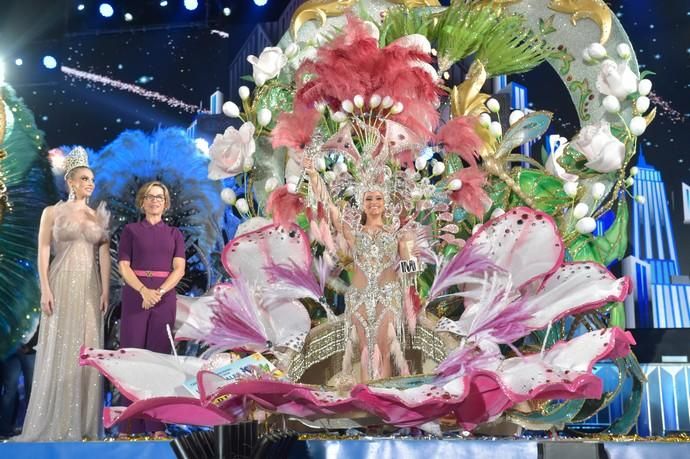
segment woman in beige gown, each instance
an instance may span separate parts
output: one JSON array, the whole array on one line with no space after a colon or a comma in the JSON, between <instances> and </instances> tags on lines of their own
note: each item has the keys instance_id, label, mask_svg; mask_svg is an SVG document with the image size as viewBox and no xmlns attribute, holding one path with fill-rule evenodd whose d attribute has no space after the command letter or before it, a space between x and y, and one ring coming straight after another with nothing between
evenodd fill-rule
<instances>
[{"instance_id":1,"label":"woman in beige gown","mask_svg":"<svg viewBox=\"0 0 690 459\"><path fill-rule=\"evenodd\" d=\"M94 212L86 203L94 188L94 178L83 149L77 148L66 158L65 177L70 189L70 199L44 209L39 230L38 264L41 289L41 315L34 376L31 395L22 433L16 440L21 441L79 441L85 438L96 439L102 436L102 380L94 368L79 366L79 350L81 346L101 348L103 343L102 314L108 303L108 283L110 268L109 244L107 231L109 215L103 202ZM51 246L54 257L49 263Z\"/></svg>"}]
</instances>

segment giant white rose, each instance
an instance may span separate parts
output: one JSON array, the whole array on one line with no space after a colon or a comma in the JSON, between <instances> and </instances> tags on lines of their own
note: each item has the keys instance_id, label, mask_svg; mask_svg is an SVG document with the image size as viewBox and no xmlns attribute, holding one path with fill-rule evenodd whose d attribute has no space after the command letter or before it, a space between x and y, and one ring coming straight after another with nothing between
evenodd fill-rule
<instances>
[{"instance_id":1,"label":"giant white rose","mask_svg":"<svg viewBox=\"0 0 690 459\"><path fill-rule=\"evenodd\" d=\"M568 142L562 142L556 150L549 156L545 165L546 170L551 174L562 179L567 182L575 182L580 178L576 175L567 172L557 161L563 156L568 145Z\"/></svg>"},{"instance_id":2,"label":"giant white rose","mask_svg":"<svg viewBox=\"0 0 690 459\"><path fill-rule=\"evenodd\" d=\"M612 135L609 123L601 120L599 123L587 126L581 130L572 143L572 147L582 153L588 160L586 166L598 172L606 173L618 170L622 167L625 156L625 146L622 142Z\"/></svg>"},{"instance_id":3,"label":"giant white rose","mask_svg":"<svg viewBox=\"0 0 690 459\"><path fill-rule=\"evenodd\" d=\"M628 62L622 62L618 64L614 61L609 59L602 62L600 71L597 77L596 86L599 92L605 95L612 95L621 100L625 99L629 95L637 91L638 87L638 78L626 63Z\"/></svg>"},{"instance_id":4,"label":"giant white rose","mask_svg":"<svg viewBox=\"0 0 690 459\"><path fill-rule=\"evenodd\" d=\"M208 178L212 180L217 180L235 176L242 172L245 164L251 162L256 149L254 137L255 129L254 125L250 122L245 122L238 130L233 127L229 127L222 135L217 134L209 150L209 155L211 160L208 167Z\"/></svg>"},{"instance_id":5,"label":"giant white rose","mask_svg":"<svg viewBox=\"0 0 690 459\"><path fill-rule=\"evenodd\" d=\"M259 57L252 55L247 56L247 60L253 67L253 79L257 86L262 86L265 82L278 76L283 68L287 63L288 59L284 54L281 48L277 47L266 47L261 53Z\"/></svg>"}]
</instances>

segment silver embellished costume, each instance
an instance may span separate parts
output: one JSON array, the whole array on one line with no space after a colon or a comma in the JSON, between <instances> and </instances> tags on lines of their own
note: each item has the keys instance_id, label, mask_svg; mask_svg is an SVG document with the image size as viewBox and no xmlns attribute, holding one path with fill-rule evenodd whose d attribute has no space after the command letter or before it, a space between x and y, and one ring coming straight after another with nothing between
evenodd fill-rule
<instances>
[{"instance_id":1,"label":"silver embellished costume","mask_svg":"<svg viewBox=\"0 0 690 459\"><path fill-rule=\"evenodd\" d=\"M344 376L352 372L352 365L354 346L360 339L357 332L357 325L364 331L365 343L360 343L361 360L367 359L367 379L376 379L382 376L380 372L383 360L392 357L400 373L406 373L407 369L400 345L403 333L402 292L401 284L396 272L396 266L398 259L398 234L384 230L371 234L362 229L354 233L354 244L352 248L355 267L363 273L366 279L366 285L362 288L351 286L345 296L346 306L345 316L346 324L346 334L349 338L343 360L343 370ZM389 353L384 353L379 347L379 341L382 337L387 342ZM391 324L393 328L392 334L390 328Z\"/></svg>"}]
</instances>

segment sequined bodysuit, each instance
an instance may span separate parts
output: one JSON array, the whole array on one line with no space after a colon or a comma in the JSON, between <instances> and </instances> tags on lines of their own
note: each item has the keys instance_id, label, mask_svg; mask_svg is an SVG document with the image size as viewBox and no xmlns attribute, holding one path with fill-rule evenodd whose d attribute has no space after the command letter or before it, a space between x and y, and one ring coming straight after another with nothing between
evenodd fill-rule
<instances>
[{"instance_id":1,"label":"sequined bodysuit","mask_svg":"<svg viewBox=\"0 0 690 459\"><path fill-rule=\"evenodd\" d=\"M360 324L364 332L365 343L361 343L366 349L369 364L367 368L369 380L377 378L379 369L375 361L375 351L377 347L377 338L380 334L382 326L386 326L392 320L396 333L395 341L399 342L402 319L402 292L400 282L395 271L395 265L398 259L398 242L396 234L384 231L371 234L362 230L354 233L353 257L356 268L366 279L366 284L361 289L353 285L345 295L346 303L345 317L346 317L348 334L351 338L347 346L354 346L355 337L352 332L355 324ZM345 371L351 367L347 351L343 367ZM390 355L382 355L381 358L390 358Z\"/></svg>"}]
</instances>

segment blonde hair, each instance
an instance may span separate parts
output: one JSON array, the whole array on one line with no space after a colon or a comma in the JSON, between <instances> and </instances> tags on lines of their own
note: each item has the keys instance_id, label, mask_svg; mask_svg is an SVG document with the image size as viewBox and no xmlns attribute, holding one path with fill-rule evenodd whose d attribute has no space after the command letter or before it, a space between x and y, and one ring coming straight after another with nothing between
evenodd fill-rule
<instances>
[{"instance_id":1,"label":"blonde hair","mask_svg":"<svg viewBox=\"0 0 690 459\"><path fill-rule=\"evenodd\" d=\"M163 191L165 201L165 205L164 210L167 211L170 207L171 204L170 199L170 194L168 189L162 182L158 181L149 181L140 187L136 195L135 201L137 208L143 211L143 205L146 195L148 194L152 187L156 186L161 188Z\"/></svg>"}]
</instances>

